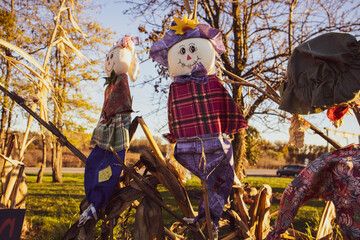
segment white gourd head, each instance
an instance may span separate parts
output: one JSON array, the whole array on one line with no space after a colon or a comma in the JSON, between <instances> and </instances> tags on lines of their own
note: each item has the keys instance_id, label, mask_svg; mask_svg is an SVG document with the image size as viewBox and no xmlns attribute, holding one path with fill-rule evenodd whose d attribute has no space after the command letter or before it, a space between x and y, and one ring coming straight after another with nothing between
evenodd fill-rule
<instances>
[{"instance_id":1,"label":"white gourd head","mask_svg":"<svg viewBox=\"0 0 360 240\"><path fill-rule=\"evenodd\" d=\"M139 64L135 50L135 45L133 41L129 36L125 36L125 37L119 40L109 51L106 55L105 64L105 72L108 77L110 77L113 70L116 76L124 74L128 73L131 81L135 82L139 73Z\"/></svg>"},{"instance_id":2,"label":"white gourd head","mask_svg":"<svg viewBox=\"0 0 360 240\"><path fill-rule=\"evenodd\" d=\"M215 60L216 52L211 42L204 38L188 38L177 43L170 48L168 52L168 62L169 70L172 75L189 75L197 63L201 62L207 71L208 74L215 74Z\"/></svg>"},{"instance_id":3,"label":"white gourd head","mask_svg":"<svg viewBox=\"0 0 360 240\"><path fill-rule=\"evenodd\" d=\"M222 41L222 33L217 29L213 28L206 24L198 23L196 18L194 19L189 19L186 14L182 19L175 16L169 30L165 32L163 38L153 44L150 49L150 57L159 64L169 68L170 73L175 76L178 75L190 75L195 66L202 64L206 70L208 75L211 74L215 74L215 59L225 52L225 47Z\"/></svg>"}]
</instances>

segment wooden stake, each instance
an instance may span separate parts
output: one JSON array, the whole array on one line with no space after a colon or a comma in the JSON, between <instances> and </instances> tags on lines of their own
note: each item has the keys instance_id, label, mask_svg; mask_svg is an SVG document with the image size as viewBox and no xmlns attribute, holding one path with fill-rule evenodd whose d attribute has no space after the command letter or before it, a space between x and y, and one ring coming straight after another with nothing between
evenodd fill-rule
<instances>
[{"instance_id":1,"label":"wooden stake","mask_svg":"<svg viewBox=\"0 0 360 240\"><path fill-rule=\"evenodd\" d=\"M140 124L148 140L155 155L155 159L157 159L157 162L165 167L166 163L164 162L166 162L165 158L160 150L153 137L143 119L141 116L137 116L133 121L132 125L137 125L136 123ZM178 202L180 207L182 210L184 214L188 217L192 217L193 214L191 204L190 205L191 209L188 209L187 208L187 205L180 202ZM192 228L194 234L196 234L195 238L198 239L202 239L205 237L204 236L200 229L197 227L195 232ZM170 190L171 192L171 188L167 188ZM183 211L184 209L188 210L184 211ZM187 193L186 196L188 198ZM190 202L188 199L186 200ZM185 191L185 186L184 189ZM188 214L185 213L187 212Z\"/></svg>"},{"instance_id":2,"label":"wooden stake","mask_svg":"<svg viewBox=\"0 0 360 240\"><path fill-rule=\"evenodd\" d=\"M212 229L212 225L210 212L209 205L208 193L207 186L205 180L201 179L202 189L204 202L205 208L206 223L208 232L208 238L211 240L213 240Z\"/></svg>"},{"instance_id":3,"label":"wooden stake","mask_svg":"<svg viewBox=\"0 0 360 240\"><path fill-rule=\"evenodd\" d=\"M4 87L0 84L0 90L2 91L13 100L18 104L25 110L43 126L47 129L54 135L56 136L58 141L63 145L64 145L82 161L86 164L87 157L78 149L67 140L67 139L53 123L49 122L47 122L26 105L26 100L21 97L14 92L9 91Z\"/></svg>"},{"instance_id":4,"label":"wooden stake","mask_svg":"<svg viewBox=\"0 0 360 240\"><path fill-rule=\"evenodd\" d=\"M137 121L138 121L151 145L152 148L155 154L158 159L162 160L162 163L165 163L165 159L161 151L155 141L147 126L144 121L142 117L137 117Z\"/></svg>"}]
</instances>

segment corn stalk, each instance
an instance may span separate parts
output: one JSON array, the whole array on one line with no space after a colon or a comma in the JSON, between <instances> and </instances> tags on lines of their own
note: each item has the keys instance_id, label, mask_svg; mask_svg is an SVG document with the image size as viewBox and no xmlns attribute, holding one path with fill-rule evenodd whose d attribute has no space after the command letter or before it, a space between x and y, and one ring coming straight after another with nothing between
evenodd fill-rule
<instances>
[{"instance_id":1,"label":"corn stalk","mask_svg":"<svg viewBox=\"0 0 360 240\"><path fill-rule=\"evenodd\" d=\"M55 25L50 36L46 53L42 65L30 55L18 47L10 43L0 39L0 45L15 52L34 66L33 67L16 60L15 58L9 57L1 53L0 54L3 57L7 60L28 79L34 84L37 90L36 96L34 98L38 101L33 102L30 109L34 113L39 106L39 117L48 123L47 104L48 93L54 89L51 81L52 77L49 73L50 66L49 62L52 50L55 46L66 58L65 46L67 48L82 60L83 59L90 62L72 43L67 33L61 25L60 20L62 13L66 14L74 29L85 37L85 35L75 21L75 5L73 0L62 0L59 10L54 19L55 21ZM23 141L20 147L20 161L23 160L25 151L28 145L28 138L33 120L33 116L31 114L28 118L27 125L24 135ZM42 125L40 125L43 144L46 140L47 133ZM39 173L39 177L43 172L46 164L43 164ZM31 75L28 74L21 70L21 67L26 69ZM51 96L56 107L57 105L56 100ZM44 152L44 158L46 156Z\"/></svg>"}]
</instances>

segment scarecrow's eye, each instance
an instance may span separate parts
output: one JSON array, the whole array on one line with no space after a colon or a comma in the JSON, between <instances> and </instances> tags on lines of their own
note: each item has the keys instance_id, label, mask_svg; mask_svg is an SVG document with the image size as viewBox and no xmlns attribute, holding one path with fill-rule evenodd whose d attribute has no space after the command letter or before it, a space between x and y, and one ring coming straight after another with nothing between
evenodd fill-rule
<instances>
[{"instance_id":1,"label":"scarecrow's eye","mask_svg":"<svg viewBox=\"0 0 360 240\"><path fill-rule=\"evenodd\" d=\"M194 53L197 49L194 45L190 45L189 47L189 51L192 53Z\"/></svg>"},{"instance_id":2,"label":"scarecrow's eye","mask_svg":"<svg viewBox=\"0 0 360 240\"><path fill-rule=\"evenodd\" d=\"M186 49L183 47L181 47L179 52L182 56L183 55L186 53Z\"/></svg>"},{"instance_id":3,"label":"scarecrow's eye","mask_svg":"<svg viewBox=\"0 0 360 240\"><path fill-rule=\"evenodd\" d=\"M108 55L106 59L107 59L108 62L109 60L109 56Z\"/></svg>"},{"instance_id":4,"label":"scarecrow's eye","mask_svg":"<svg viewBox=\"0 0 360 240\"><path fill-rule=\"evenodd\" d=\"M111 54L110 58L112 59L113 58L113 54Z\"/></svg>"}]
</instances>

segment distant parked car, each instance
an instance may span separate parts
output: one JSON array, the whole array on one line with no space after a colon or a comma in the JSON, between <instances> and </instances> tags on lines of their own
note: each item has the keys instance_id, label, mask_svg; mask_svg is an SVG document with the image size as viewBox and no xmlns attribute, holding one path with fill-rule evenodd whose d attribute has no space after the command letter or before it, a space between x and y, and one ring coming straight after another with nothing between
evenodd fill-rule
<instances>
[{"instance_id":1,"label":"distant parked car","mask_svg":"<svg viewBox=\"0 0 360 240\"><path fill-rule=\"evenodd\" d=\"M306 165L302 165L290 164L292 165L287 165L282 168L277 170L276 174L279 178L280 177L283 175L290 176L294 176L294 177L298 176L302 169L303 169L307 166Z\"/></svg>"}]
</instances>

